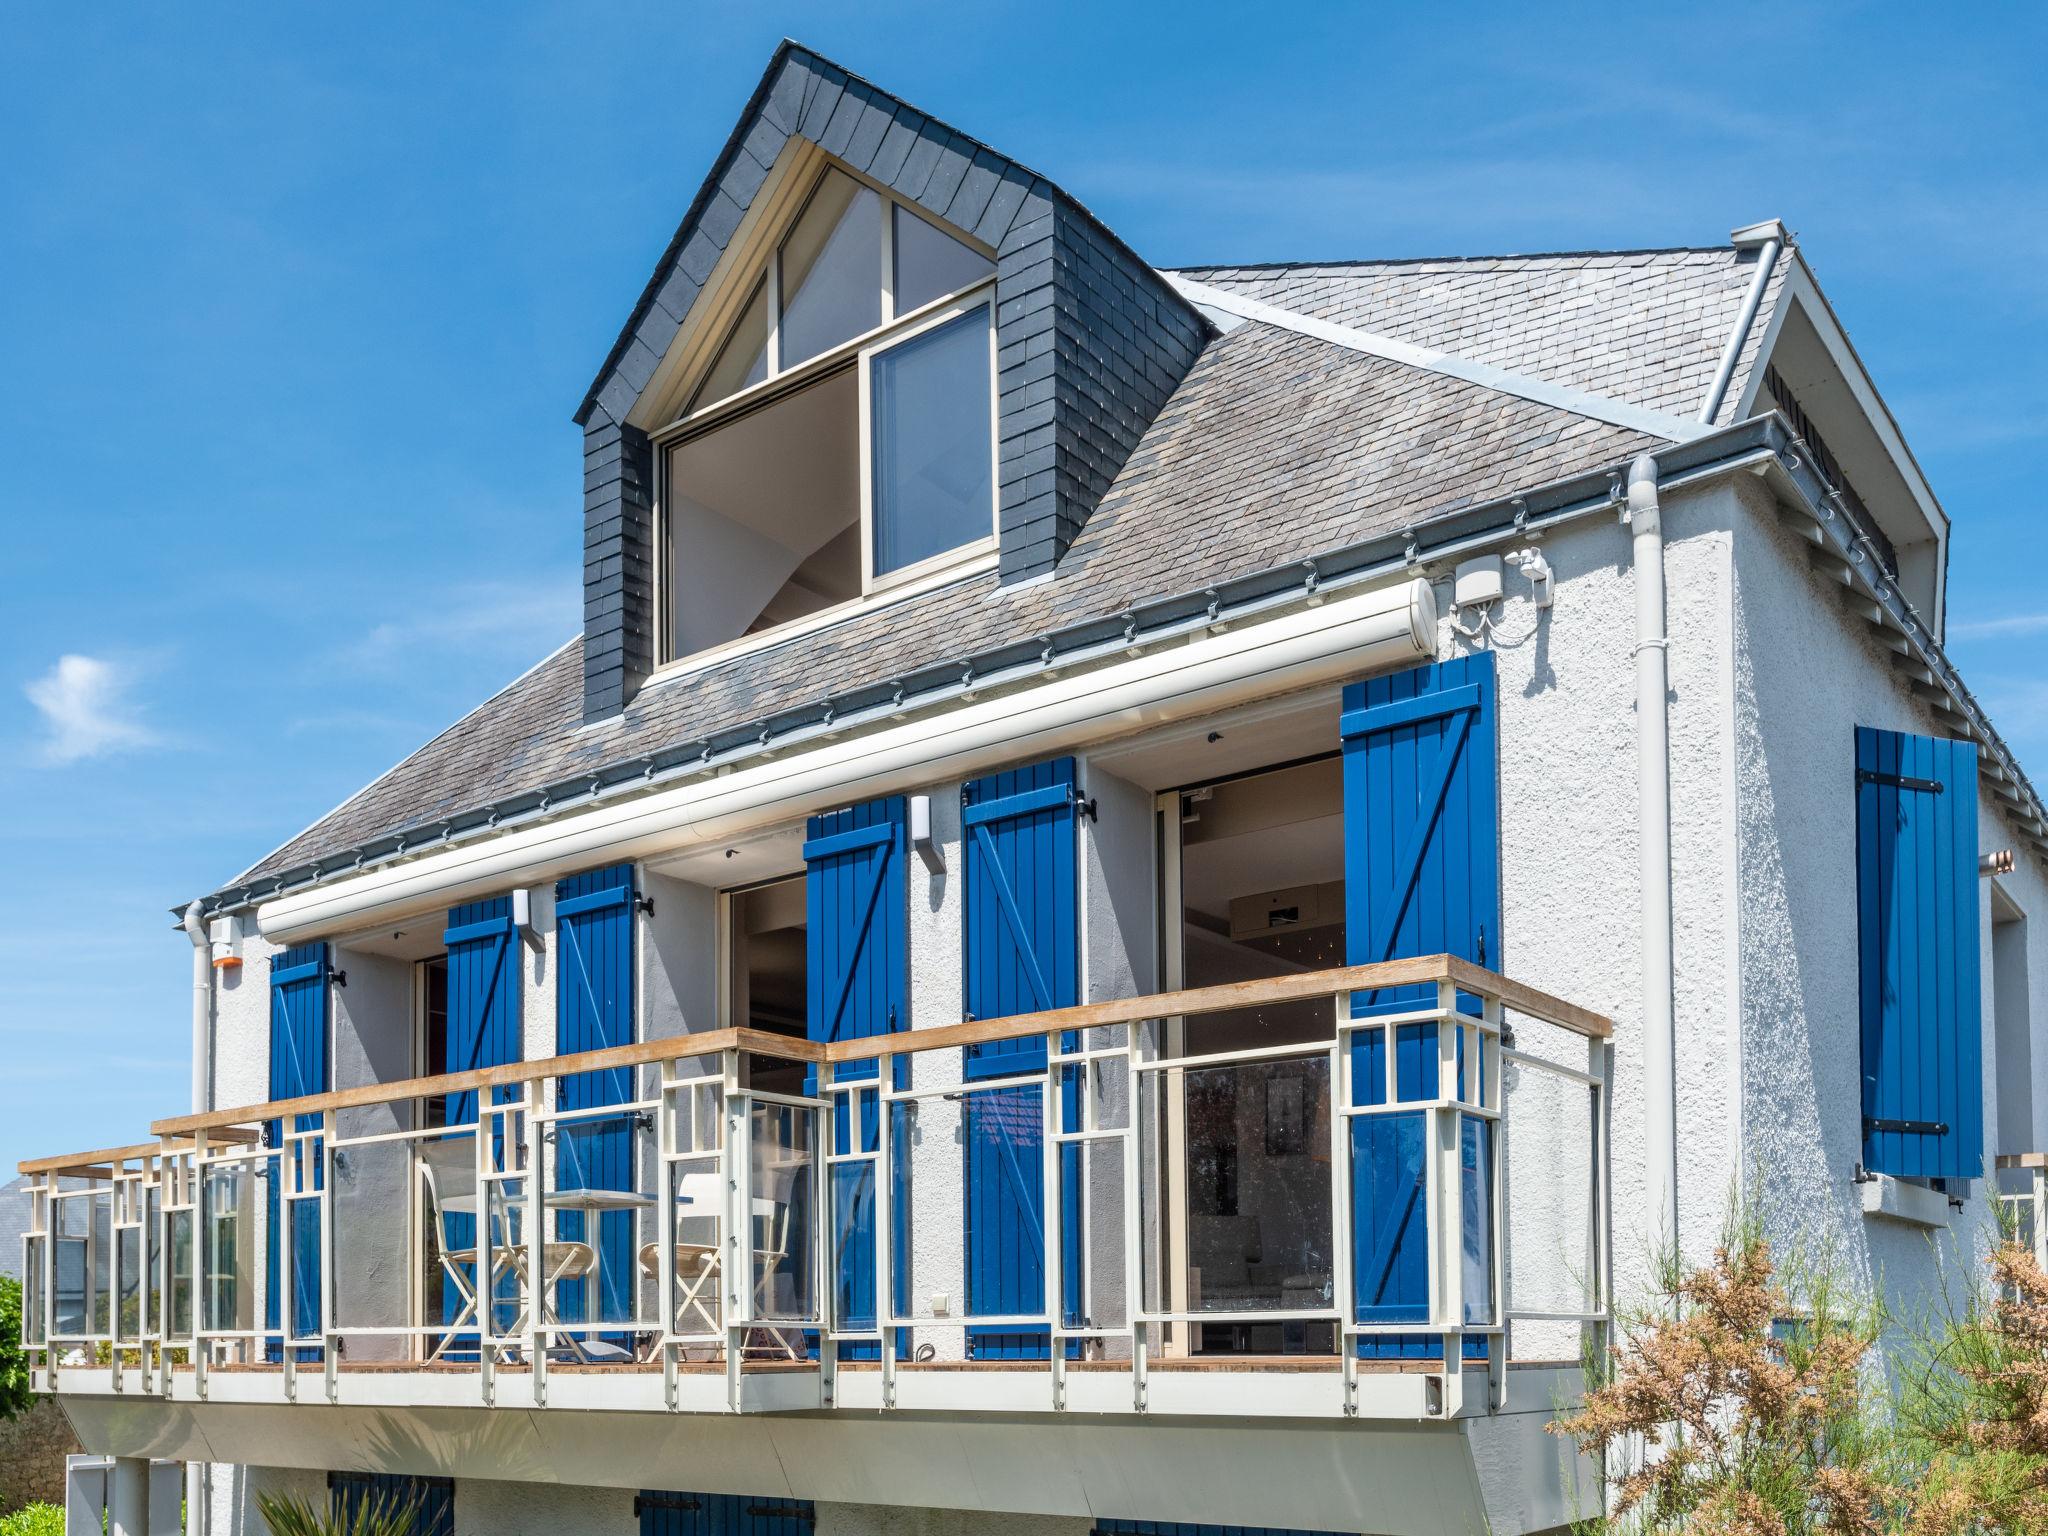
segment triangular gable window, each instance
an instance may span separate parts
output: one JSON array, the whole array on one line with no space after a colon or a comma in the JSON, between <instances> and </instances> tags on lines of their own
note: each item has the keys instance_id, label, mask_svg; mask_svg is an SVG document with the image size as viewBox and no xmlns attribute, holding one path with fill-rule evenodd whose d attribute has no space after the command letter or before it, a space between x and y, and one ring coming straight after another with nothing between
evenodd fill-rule
<instances>
[{"instance_id":1,"label":"triangular gable window","mask_svg":"<svg viewBox=\"0 0 2048 1536\"><path fill-rule=\"evenodd\" d=\"M686 415L659 439L666 659L674 661L720 652L746 637L827 623L883 592L899 592L985 564L995 549L994 314L993 257L875 188L835 167L825 169L752 277L750 295L697 382Z\"/></svg>"}]
</instances>

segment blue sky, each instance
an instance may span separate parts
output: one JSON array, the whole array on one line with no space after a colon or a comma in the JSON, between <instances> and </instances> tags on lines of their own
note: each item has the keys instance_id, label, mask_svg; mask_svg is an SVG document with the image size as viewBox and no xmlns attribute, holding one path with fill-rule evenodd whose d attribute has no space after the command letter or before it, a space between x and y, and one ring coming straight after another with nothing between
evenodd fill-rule
<instances>
[{"instance_id":1,"label":"blue sky","mask_svg":"<svg viewBox=\"0 0 2048 1536\"><path fill-rule=\"evenodd\" d=\"M0 50L0 748L0 1160L125 1140L187 1100L189 950L166 909L229 878L557 645L577 627L581 450L570 414L780 36L793 35L1058 179L1157 264L1720 243L1732 226L1777 214L1791 223L1953 519L1952 651L2024 759L2048 776L2048 608L2030 542L2048 409L2038 360L2048 353L2048 113L2037 81L2048 25L2039 9L1768 5L1456 8L1178 6L1141 12L1067 4L229 6L15 7Z\"/></svg>"}]
</instances>

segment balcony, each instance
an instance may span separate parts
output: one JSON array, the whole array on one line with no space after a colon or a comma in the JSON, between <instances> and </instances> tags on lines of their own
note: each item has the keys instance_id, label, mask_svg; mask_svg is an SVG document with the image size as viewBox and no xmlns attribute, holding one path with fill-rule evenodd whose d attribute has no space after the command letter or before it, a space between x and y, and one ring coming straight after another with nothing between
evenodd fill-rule
<instances>
[{"instance_id":1,"label":"balcony","mask_svg":"<svg viewBox=\"0 0 2048 1536\"><path fill-rule=\"evenodd\" d=\"M824 1045L740 1028L164 1120L149 1144L33 1161L24 1331L37 1381L90 1421L94 1401L205 1412L237 1405L734 1415L833 1411L1443 1421L1548 1412L1577 1388L1579 1360L1607 1322L1607 1019L1448 956L1296 975ZM1327 1004L1324 1038L1206 1055L1170 1054L1187 1018ZM1042 1041L1047 1067L1000 1077L962 1075L962 1048Z\"/></svg>"}]
</instances>

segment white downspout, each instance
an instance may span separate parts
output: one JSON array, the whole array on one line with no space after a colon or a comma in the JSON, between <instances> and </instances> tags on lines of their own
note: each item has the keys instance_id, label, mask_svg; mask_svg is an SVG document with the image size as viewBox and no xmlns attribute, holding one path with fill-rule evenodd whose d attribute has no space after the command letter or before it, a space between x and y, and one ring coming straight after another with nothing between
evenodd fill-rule
<instances>
[{"instance_id":1,"label":"white downspout","mask_svg":"<svg viewBox=\"0 0 2048 1536\"><path fill-rule=\"evenodd\" d=\"M1654 1245L1676 1251L1678 1228L1674 982L1668 710L1668 669L1663 536L1655 457L1641 454L1630 465L1626 509L1632 533L1636 612L1636 666L1642 950L1644 1088L1652 1202L1649 1234Z\"/></svg>"},{"instance_id":2,"label":"white downspout","mask_svg":"<svg viewBox=\"0 0 2048 1536\"><path fill-rule=\"evenodd\" d=\"M192 1057L192 1111L203 1112L212 1107L212 972L210 948L200 901L194 900L186 909L181 922L193 946ZM187 1462L185 1469L186 1530L193 1536L204 1536L210 1525L210 1468L205 1462Z\"/></svg>"},{"instance_id":3,"label":"white downspout","mask_svg":"<svg viewBox=\"0 0 2048 1536\"><path fill-rule=\"evenodd\" d=\"M183 913L183 927L193 946L192 1057L192 1109L196 1114L210 1108L212 1075L211 1064L211 1026L212 974L209 945L200 901L194 900Z\"/></svg>"}]
</instances>

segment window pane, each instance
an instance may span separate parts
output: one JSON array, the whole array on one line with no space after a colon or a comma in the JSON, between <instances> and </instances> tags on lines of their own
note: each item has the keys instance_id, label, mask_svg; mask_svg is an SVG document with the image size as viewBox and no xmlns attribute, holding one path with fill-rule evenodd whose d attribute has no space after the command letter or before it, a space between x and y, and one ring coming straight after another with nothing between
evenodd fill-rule
<instances>
[{"instance_id":1,"label":"window pane","mask_svg":"<svg viewBox=\"0 0 2048 1536\"><path fill-rule=\"evenodd\" d=\"M767 378L767 305L766 284L764 279L756 287L706 378L691 402L691 410L713 403Z\"/></svg>"},{"instance_id":2,"label":"window pane","mask_svg":"<svg viewBox=\"0 0 2048 1536\"><path fill-rule=\"evenodd\" d=\"M839 171L827 172L781 249L781 297L780 368L785 370L879 325L881 318L881 199Z\"/></svg>"},{"instance_id":3,"label":"window pane","mask_svg":"<svg viewBox=\"0 0 2048 1536\"><path fill-rule=\"evenodd\" d=\"M873 546L875 575L884 575L993 533L993 494L989 312L984 305L875 357L872 364Z\"/></svg>"},{"instance_id":4,"label":"window pane","mask_svg":"<svg viewBox=\"0 0 2048 1536\"><path fill-rule=\"evenodd\" d=\"M893 287L895 314L903 315L932 301L964 289L993 276L994 264L962 242L901 206L894 208L894 264Z\"/></svg>"}]
</instances>

